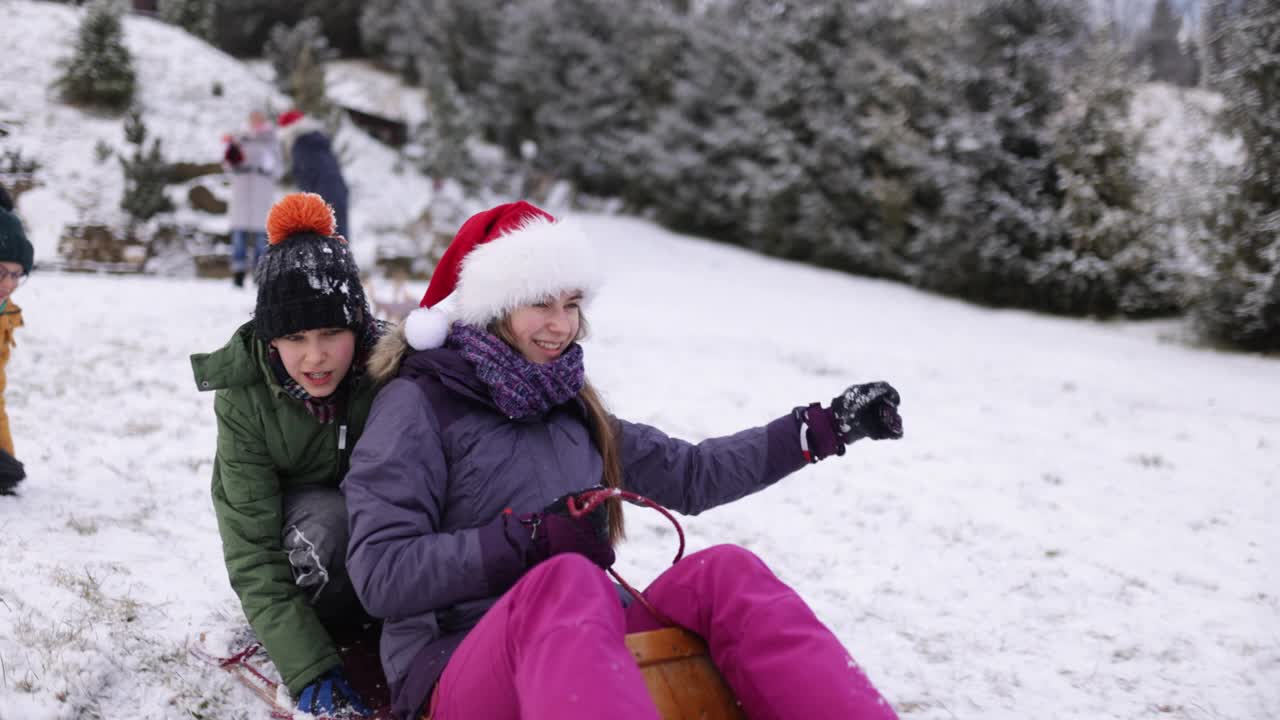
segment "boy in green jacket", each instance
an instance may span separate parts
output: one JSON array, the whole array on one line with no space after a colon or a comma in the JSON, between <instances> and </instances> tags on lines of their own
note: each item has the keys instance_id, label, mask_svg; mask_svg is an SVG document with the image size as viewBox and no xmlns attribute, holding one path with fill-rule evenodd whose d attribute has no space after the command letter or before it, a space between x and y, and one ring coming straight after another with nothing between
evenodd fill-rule
<instances>
[{"instance_id":1,"label":"boy in green jacket","mask_svg":"<svg viewBox=\"0 0 1280 720\"><path fill-rule=\"evenodd\" d=\"M252 628L302 711L317 715L370 713L343 676L341 661L325 623L364 615L346 573L347 514L338 486L347 469L350 453L363 428L376 389L364 363L382 329L370 313L355 262L345 241L335 233L332 211L318 195L299 193L285 197L272 208L267 223L270 246L256 269L258 292L254 319L240 327L223 349L191 357L198 389L216 391L214 406L218 428L212 495L230 581Z\"/></svg>"}]
</instances>

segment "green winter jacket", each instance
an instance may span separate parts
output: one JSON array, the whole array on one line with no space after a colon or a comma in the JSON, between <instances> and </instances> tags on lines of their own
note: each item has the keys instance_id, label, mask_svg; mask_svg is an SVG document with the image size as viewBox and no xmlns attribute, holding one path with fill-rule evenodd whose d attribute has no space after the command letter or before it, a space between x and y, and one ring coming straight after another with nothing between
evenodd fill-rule
<instances>
[{"instance_id":1,"label":"green winter jacket","mask_svg":"<svg viewBox=\"0 0 1280 720\"><path fill-rule=\"evenodd\" d=\"M368 373L360 378L337 422L323 426L298 401L288 396L269 370L267 344L256 338L252 321L240 327L223 349L190 356L198 389L216 391L217 445L212 482L212 497L231 585L239 597L247 619L294 697L309 683L340 661L333 641L294 580L282 543L283 516L282 499L286 491L307 486L337 487L347 469L350 451L362 432L376 388ZM339 437L345 418L345 445L339 448Z\"/></svg>"}]
</instances>

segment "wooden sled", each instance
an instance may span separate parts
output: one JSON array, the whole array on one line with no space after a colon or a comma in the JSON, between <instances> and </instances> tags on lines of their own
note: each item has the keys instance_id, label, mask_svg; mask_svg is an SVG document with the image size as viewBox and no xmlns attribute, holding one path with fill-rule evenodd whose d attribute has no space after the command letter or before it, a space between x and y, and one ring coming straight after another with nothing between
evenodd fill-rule
<instances>
[{"instance_id":1,"label":"wooden sled","mask_svg":"<svg viewBox=\"0 0 1280 720\"><path fill-rule=\"evenodd\" d=\"M625 641L642 673L648 689L663 720L747 720L735 697L712 662L705 642L695 634L681 628L665 628L658 630L627 634ZM420 720L432 720L425 712Z\"/></svg>"},{"instance_id":2,"label":"wooden sled","mask_svg":"<svg viewBox=\"0 0 1280 720\"><path fill-rule=\"evenodd\" d=\"M626 643L642 672L648 689L663 720L745 720L745 716L734 695L713 663L705 642L698 636L681 628L666 628L657 630L626 635Z\"/></svg>"},{"instance_id":3,"label":"wooden sled","mask_svg":"<svg viewBox=\"0 0 1280 720\"><path fill-rule=\"evenodd\" d=\"M746 720L745 716L734 695L711 660L707 646L700 637L682 628L666 628L626 635L625 641L641 672L649 692L663 720ZM376 634L369 628L364 633L354 632L335 637L350 682L370 706L377 708L376 718L391 718L390 699L377 656ZM270 707L272 717L281 720L294 718L293 708L280 704L278 683L258 667L270 662L255 641L230 658L213 657L196 645L190 648L192 654L210 665L225 670L247 687Z\"/></svg>"}]
</instances>

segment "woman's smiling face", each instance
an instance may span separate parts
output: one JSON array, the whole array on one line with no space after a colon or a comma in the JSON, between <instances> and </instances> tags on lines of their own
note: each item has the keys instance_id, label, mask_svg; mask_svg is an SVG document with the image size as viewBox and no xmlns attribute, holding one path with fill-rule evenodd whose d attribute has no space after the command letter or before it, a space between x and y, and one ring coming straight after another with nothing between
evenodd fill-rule
<instances>
[{"instance_id":1,"label":"woman's smiling face","mask_svg":"<svg viewBox=\"0 0 1280 720\"><path fill-rule=\"evenodd\" d=\"M551 362L560 356L578 336L581 325L580 308L583 295L581 291L566 291L555 296L551 296L538 303L522 306L512 311L507 318L507 324L515 349L531 362L542 364Z\"/></svg>"}]
</instances>

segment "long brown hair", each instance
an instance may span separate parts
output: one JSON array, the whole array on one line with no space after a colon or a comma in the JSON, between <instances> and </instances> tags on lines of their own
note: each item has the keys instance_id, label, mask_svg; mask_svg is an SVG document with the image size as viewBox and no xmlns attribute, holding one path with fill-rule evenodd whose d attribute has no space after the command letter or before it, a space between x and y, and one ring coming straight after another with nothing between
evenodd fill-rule
<instances>
[{"instance_id":1,"label":"long brown hair","mask_svg":"<svg viewBox=\"0 0 1280 720\"><path fill-rule=\"evenodd\" d=\"M623 479L622 467L616 433L611 416L598 393L588 380L583 386L578 396L588 411L588 428L594 444L601 455L603 465L602 484L609 488L621 488ZM621 499L615 497L607 500L609 535L610 544L615 545L626 537ZM492 324L488 330L515 348L516 342L510 327L509 314ZM579 310L580 328L574 340L578 341L586 337L588 330L586 318Z\"/></svg>"}]
</instances>

